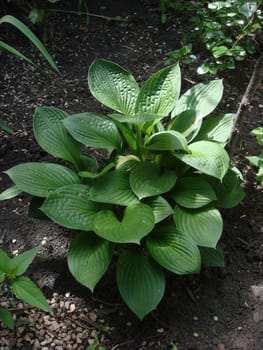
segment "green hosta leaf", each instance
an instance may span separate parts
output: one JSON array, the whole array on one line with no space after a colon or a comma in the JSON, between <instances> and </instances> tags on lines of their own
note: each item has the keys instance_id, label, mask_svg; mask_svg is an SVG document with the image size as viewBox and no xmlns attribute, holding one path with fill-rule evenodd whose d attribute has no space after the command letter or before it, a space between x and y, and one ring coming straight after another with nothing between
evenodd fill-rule
<instances>
[{"instance_id":1,"label":"green hosta leaf","mask_svg":"<svg viewBox=\"0 0 263 350\"><path fill-rule=\"evenodd\" d=\"M198 119L197 116L196 112L191 110L188 110L183 112L171 120L169 124L168 125L168 129L170 129L178 131L185 137L188 142L188 143L192 141L198 133L202 124L202 119Z\"/></svg>"},{"instance_id":2,"label":"green hosta leaf","mask_svg":"<svg viewBox=\"0 0 263 350\"><path fill-rule=\"evenodd\" d=\"M149 236L147 240L147 246L148 250L153 258L162 266L168 270L180 275L185 274L197 273L200 272L201 263L201 259L199 250L196 243L190 236L181 233L174 227L176 226L170 224L170 225L161 226L157 228L155 233Z\"/></svg>"},{"instance_id":3,"label":"green hosta leaf","mask_svg":"<svg viewBox=\"0 0 263 350\"><path fill-rule=\"evenodd\" d=\"M121 146L121 139L117 128L113 121L104 116L95 113L91 113L87 112L70 116L64 120L64 124L67 129L72 136L79 142L91 147L103 148L111 150L115 149L120 150Z\"/></svg>"},{"instance_id":4,"label":"green hosta leaf","mask_svg":"<svg viewBox=\"0 0 263 350\"><path fill-rule=\"evenodd\" d=\"M142 320L146 315L155 309L163 297L165 288L165 277L163 272L159 265L148 255L144 253L138 253L130 251L123 252L118 261L117 268L117 283L121 296L130 309Z\"/></svg>"},{"instance_id":5,"label":"green hosta leaf","mask_svg":"<svg viewBox=\"0 0 263 350\"><path fill-rule=\"evenodd\" d=\"M201 254L202 264L213 267L224 267L225 265L224 258L224 254L222 249L218 247L216 248L199 247L200 252Z\"/></svg>"},{"instance_id":6,"label":"green hosta leaf","mask_svg":"<svg viewBox=\"0 0 263 350\"><path fill-rule=\"evenodd\" d=\"M173 214L173 210L169 203L161 196L156 197L150 198L146 200L146 204L150 206L152 208L155 220L155 223L157 223L163 220L169 216Z\"/></svg>"},{"instance_id":7,"label":"green hosta leaf","mask_svg":"<svg viewBox=\"0 0 263 350\"><path fill-rule=\"evenodd\" d=\"M204 173L212 176L221 180L225 175L229 167L229 157L227 153L221 145L217 143L209 141L200 141L190 144L188 148L191 154L178 154L174 153L174 156L178 158L185 163L200 171Z\"/></svg>"},{"instance_id":8,"label":"green hosta leaf","mask_svg":"<svg viewBox=\"0 0 263 350\"><path fill-rule=\"evenodd\" d=\"M108 203L127 206L128 205L138 203L138 199L132 191L129 182L129 173L121 170L116 170L118 171L113 171L98 179L95 183L90 192L90 200L103 203Z\"/></svg>"},{"instance_id":9,"label":"green hosta leaf","mask_svg":"<svg viewBox=\"0 0 263 350\"><path fill-rule=\"evenodd\" d=\"M206 180L210 182L213 187L215 191L217 196L217 200L214 204L218 207L225 208L231 208L239 204L241 200L245 197L245 193L243 189L240 184L240 179L237 173L230 168L222 180L223 181L218 181L217 179L206 177Z\"/></svg>"},{"instance_id":10,"label":"green hosta leaf","mask_svg":"<svg viewBox=\"0 0 263 350\"><path fill-rule=\"evenodd\" d=\"M88 78L89 89L96 99L108 107L125 114L133 114L138 94L139 94L139 88L133 76L127 71L118 65L112 62L101 59L96 59L91 65L89 69Z\"/></svg>"},{"instance_id":11,"label":"green hosta leaf","mask_svg":"<svg viewBox=\"0 0 263 350\"><path fill-rule=\"evenodd\" d=\"M58 164L48 163L40 163L30 162L28 163L20 164L13 167L6 171L8 175L17 186L23 191L35 196L42 197L46 197L52 192L58 188L66 185L78 183L80 182L80 180L76 173L64 166Z\"/></svg>"},{"instance_id":12,"label":"green hosta leaf","mask_svg":"<svg viewBox=\"0 0 263 350\"><path fill-rule=\"evenodd\" d=\"M29 278L24 276L21 276L12 281L11 288L14 294L19 298L27 303L31 305L47 311L51 312L51 309L45 297L41 291Z\"/></svg>"},{"instance_id":13,"label":"green hosta leaf","mask_svg":"<svg viewBox=\"0 0 263 350\"><path fill-rule=\"evenodd\" d=\"M0 306L0 321L2 321L4 325L8 328L12 330L14 329L14 321L12 317L12 315L9 310L6 309Z\"/></svg>"},{"instance_id":14,"label":"green hosta leaf","mask_svg":"<svg viewBox=\"0 0 263 350\"><path fill-rule=\"evenodd\" d=\"M0 201L10 199L15 197L22 193L24 191L22 191L15 185L13 186L12 186L1 193L0 194Z\"/></svg>"},{"instance_id":15,"label":"green hosta leaf","mask_svg":"<svg viewBox=\"0 0 263 350\"><path fill-rule=\"evenodd\" d=\"M11 259L7 254L6 252L1 249L0 250L0 272L3 272L9 274L10 270Z\"/></svg>"},{"instance_id":16,"label":"green hosta leaf","mask_svg":"<svg viewBox=\"0 0 263 350\"><path fill-rule=\"evenodd\" d=\"M107 269L110 263L114 250L114 246L111 242L104 240L92 233L83 232L75 237L71 243L68 254L67 258L69 269L71 273L78 282L87 287L93 292L96 285L103 275Z\"/></svg>"},{"instance_id":17,"label":"green hosta leaf","mask_svg":"<svg viewBox=\"0 0 263 350\"><path fill-rule=\"evenodd\" d=\"M34 248L24 252L25 253L20 254L12 259L10 264L9 267L10 272L9 273L13 276L19 276L26 272L27 269L34 259L38 252L41 248L40 244Z\"/></svg>"},{"instance_id":18,"label":"green hosta leaf","mask_svg":"<svg viewBox=\"0 0 263 350\"><path fill-rule=\"evenodd\" d=\"M174 218L177 228L182 232L191 236L198 245L206 247L215 248L217 243L221 236L223 228L223 223L222 218L218 210L212 207L207 207L199 209L191 210L184 209L178 206L174 212Z\"/></svg>"},{"instance_id":19,"label":"green hosta leaf","mask_svg":"<svg viewBox=\"0 0 263 350\"><path fill-rule=\"evenodd\" d=\"M152 113L157 114L163 116L167 116L171 111L174 107L180 93L181 83L181 75L179 65L175 65L164 68L150 77L145 83L142 88L139 94L136 105L136 112Z\"/></svg>"},{"instance_id":20,"label":"green hosta leaf","mask_svg":"<svg viewBox=\"0 0 263 350\"><path fill-rule=\"evenodd\" d=\"M121 123L127 123L133 125L137 125L147 123L153 121L158 121L162 119L161 115L145 113L141 113L139 114L131 115L115 114L111 114L109 115L112 119Z\"/></svg>"},{"instance_id":21,"label":"green hosta leaf","mask_svg":"<svg viewBox=\"0 0 263 350\"><path fill-rule=\"evenodd\" d=\"M74 164L78 164L80 156L80 144L75 140L72 137L68 132L63 123L63 120L68 117L68 114L61 110L56 108L50 107L40 107L36 109L34 116L34 135L37 141L42 148L47 152L55 157L61 158L69 161Z\"/></svg>"},{"instance_id":22,"label":"green hosta leaf","mask_svg":"<svg viewBox=\"0 0 263 350\"><path fill-rule=\"evenodd\" d=\"M207 140L224 143L228 140L230 134L233 127L234 114L226 114L224 115L219 115L215 117L208 118L207 120L203 121L201 128L196 138L195 137L195 141L200 140Z\"/></svg>"},{"instance_id":23,"label":"green hosta leaf","mask_svg":"<svg viewBox=\"0 0 263 350\"><path fill-rule=\"evenodd\" d=\"M215 193L212 187L209 183L199 176L200 177L184 177L178 180L172 194L172 197L178 205L188 208L198 208L206 205L216 200L217 198Z\"/></svg>"},{"instance_id":24,"label":"green hosta leaf","mask_svg":"<svg viewBox=\"0 0 263 350\"><path fill-rule=\"evenodd\" d=\"M154 215L152 210L149 206L145 204L140 203L128 206L124 211L123 216L121 221L116 217L115 213L109 210L103 210L97 213L93 221L93 229L97 235L107 240L118 243L135 243L139 244L140 240L145 236L153 229L154 225Z\"/></svg>"},{"instance_id":25,"label":"green hosta leaf","mask_svg":"<svg viewBox=\"0 0 263 350\"><path fill-rule=\"evenodd\" d=\"M56 223L63 226L73 229L83 230L87 231L92 230L92 221L94 216L101 207L99 204L89 200L90 187L86 185L78 184L66 186L60 188L49 195L40 209L51 219Z\"/></svg>"},{"instance_id":26,"label":"green hosta leaf","mask_svg":"<svg viewBox=\"0 0 263 350\"><path fill-rule=\"evenodd\" d=\"M187 110L195 110L198 119L203 118L212 112L216 108L222 97L223 91L223 87L222 80L215 80L205 84L203 83L198 84L185 92L180 98L175 106L174 110L172 112L172 118Z\"/></svg>"},{"instance_id":27,"label":"green hosta leaf","mask_svg":"<svg viewBox=\"0 0 263 350\"><path fill-rule=\"evenodd\" d=\"M183 112L169 121L168 128L169 130L173 130L178 132L186 136L189 134L189 130L192 129L193 126L197 118L196 112L193 110L188 110Z\"/></svg>"},{"instance_id":28,"label":"green hosta leaf","mask_svg":"<svg viewBox=\"0 0 263 350\"><path fill-rule=\"evenodd\" d=\"M148 140L145 145L145 148L152 150L159 150L163 151L165 150L170 151L179 150L183 150L187 151L188 147L187 146L187 142L184 136L180 133L176 131L170 130L168 131L158 132L152 135Z\"/></svg>"},{"instance_id":29,"label":"green hosta leaf","mask_svg":"<svg viewBox=\"0 0 263 350\"><path fill-rule=\"evenodd\" d=\"M130 183L131 187L134 192L140 199L153 196L156 196L169 191L172 189L176 182L176 174L173 170L169 170L161 172L159 167L157 165L149 163L140 163L131 170L130 179Z\"/></svg>"}]
</instances>

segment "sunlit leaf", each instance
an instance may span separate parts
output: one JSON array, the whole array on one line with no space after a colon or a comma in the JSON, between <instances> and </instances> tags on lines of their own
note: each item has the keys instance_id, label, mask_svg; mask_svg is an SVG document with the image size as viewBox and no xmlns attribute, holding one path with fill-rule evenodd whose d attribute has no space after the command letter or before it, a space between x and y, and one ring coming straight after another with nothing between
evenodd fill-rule
<instances>
[{"instance_id":1,"label":"sunlit leaf","mask_svg":"<svg viewBox=\"0 0 263 350\"><path fill-rule=\"evenodd\" d=\"M88 79L89 88L91 92L96 99L108 107L119 112L130 115L134 113L137 97L139 93L139 88L133 76L127 71L118 65L112 62L101 59L96 59L89 68Z\"/></svg>"}]
</instances>

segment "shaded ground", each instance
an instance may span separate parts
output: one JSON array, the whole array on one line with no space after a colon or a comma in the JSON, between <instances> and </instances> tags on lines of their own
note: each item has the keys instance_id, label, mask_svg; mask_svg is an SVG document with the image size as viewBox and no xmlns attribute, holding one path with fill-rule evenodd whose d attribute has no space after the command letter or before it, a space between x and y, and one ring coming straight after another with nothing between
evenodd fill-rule
<instances>
[{"instance_id":1,"label":"shaded ground","mask_svg":"<svg viewBox=\"0 0 263 350\"><path fill-rule=\"evenodd\" d=\"M245 159L245 155L258 153L254 138L249 136L249 131L262 124L262 89L256 97L251 112L251 120L246 122L241 132L242 136L235 162L243 172L245 179L246 198L238 207L224 212L225 227L222 242L226 256L226 267L222 270L204 270L200 276L181 278L168 275L166 295L156 311L139 322L120 300L115 284L114 265L96 288L94 296L75 282L68 271L65 257L70 240L74 233L53 224L28 218L26 214L29 198L24 196L0 203L0 242L13 254L34 246L47 237L47 244L30 271L31 278L37 281L51 301L55 312L55 317L15 304L13 308L18 320L18 328L13 334L0 327L0 349L85 349L97 334L104 349L151 350L163 349L170 350L173 342L181 350L261 350L263 346L263 295L254 295L261 290L250 287L263 285L263 224L262 213L263 203L262 190L257 185L254 172ZM89 10L106 15L128 16L127 22L106 21L93 18L87 29L84 20L76 16L65 15L54 18L55 32L49 47L62 73L52 80L13 57L1 52L1 78L0 95L1 117L7 121L15 131L15 137L0 132L0 170L3 171L20 162L46 160L46 154L35 143L32 132L32 117L36 106L55 106L71 113L90 111L103 112L100 105L91 97L86 84L87 69L96 56L111 60L130 70L139 82L143 82L154 72L163 66L166 52L181 47L178 32L182 27L183 18L174 18L165 26L161 26L156 1L134 1L131 6L122 1L101 1L106 7L103 11L99 7ZM244 67L240 67L234 72L224 74L225 95L219 110L226 112L235 112L251 73L253 62L247 62ZM25 39L12 31L5 32L6 40L46 67L43 61ZM183 89L200 80L193 68L183 67ZM2 172L0 176L0 192L11 183Z\"/></svg>"}]
</instances>

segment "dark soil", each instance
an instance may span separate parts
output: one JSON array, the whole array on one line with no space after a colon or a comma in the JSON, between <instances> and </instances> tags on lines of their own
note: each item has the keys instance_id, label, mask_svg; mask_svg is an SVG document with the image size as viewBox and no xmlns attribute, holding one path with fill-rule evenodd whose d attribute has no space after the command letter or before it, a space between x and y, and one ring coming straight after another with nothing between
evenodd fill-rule
<instances>
[{"instance_id":1,"label":"dark soil","mask_svg":"<svg viewBox=\"0 0 263 350\"><path fill-rule=\"evenodd\" d=\"M223 212L225 225L222 245L225 251L226 268L204 270L199 277L186 277L168 276L166 294L158 308L141 322L122 303L115 285L114 266L109 270L96 288L94 296L86 289L76 283L67 268L66 255L70 240L74 233L49 222L28 218L27 214L29 197L25 195L0 203L0 240L10 254L22 251L38 244L46 237L47 241L44 251L37 259L30 271L30 276L41 285L43 291L49 298L55 292L62 296L68 291L91 310L99 310L99 315L111 329L111 336L105 335L101 342L105 349L123 349L129 350L148 349L154 350L161 349L172 350L172 344L176 344L179 350L263 350L263 294L254 292L263 290L252 286L263 287L263 199L262 192L255 179L255 173L244 156L260 152L249 132L262 123L262 88L254 99L249 118L240 130L241 137L234 161L243 173L246 197L238 207ZM17 164L27 161L41 161L49 159L34 141L32 129L32 117L37 106L55 106L71 113L90 111L103 112L102 108L89 93L86 80L88 67L96 56L114 61L132 72L139 82L143 82L154 72L162 67L167 52L181 47L180 34L185 24L186 18L173 16L166 25L161 25L158 10L158 1L145 1L133 0L131 4L124 1L103 1L98 5L90 4L89 11L108 16L124 16L128 21L108 21L92 17L89 25L85 26L85 19L74 15L58 14L53 18L54 32L48 46L60 69L60 74L51 79L41 72L3 51L0 55L1 69L1 79L0 96L1 116L16 131L13 137L0 131L0 171L4 171ZM231 72L223 73L225 90L224 98L218 109L224 112L235 112L250 78L254 63L252 59ZM18 33L7 27L3 32L4 39L28 55L43 68L49 69L34 47ZM193 67L185 66L183 70L183 90L200 80ZM0 192L11 184L7 176L1 172L0 183ZM29 341L23 339L23 349L42 349L42 347L31 346ZM14 340L9 349L20 349ZM88 343L83 342L77 349L85 349ZM69 349L65 340L62 349ZM0 325L0 340L4 332ZM18 333L12 333L15 340ZM46 349L56 349L51 346Z\"/></svg>"}]
</instances>

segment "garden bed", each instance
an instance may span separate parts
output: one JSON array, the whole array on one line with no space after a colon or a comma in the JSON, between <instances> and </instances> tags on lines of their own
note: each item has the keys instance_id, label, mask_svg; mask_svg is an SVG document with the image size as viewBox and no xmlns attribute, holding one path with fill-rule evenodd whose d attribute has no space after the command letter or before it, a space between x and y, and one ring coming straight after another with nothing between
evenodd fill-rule
<instances>
[{"instance_id":1,"label":"garden bed","mask_svg":"<svg viewBox=\"0 0 263 350\"><path fill-rule=\"evenodd\" d=\"M244 123L234 162L243 173L246 197L238 207L223 212L225 226L222 243L225 253L226 267L222 269L204 269L200 276L180 277L168 274L166 294L158 308L141 322L130 312L119 296L115 282L114 265L108 271L96 288L94 295L75 281L67 269L66 254L71 239L75 233L52 223L26 217L30 197L25 195L0 203L0 243L13 255L39 244L44 238L47 242L28 273L48 297L54 311L52 316L12 300L0 300L7 303L16 316L17 328L13 333L0 326L0 349L84 349L96 339L107 350L123 349L172 350L173 343L180 350L261 350L263 346L263 222L262 214L263 202L262 192L255 179L255 172L244 156L259 153L254 138L248 134L253 128L262 125L262 89L260 89L253 102L248 120ZM0 57L2 70L0 94L1 116L15 131L15 136L0 132L0 171L4 171L17 164L27 161L49 160L33 139L32 124L34 111L37 106L54 106L73 114L86 111L105 112L89 93L86 79L88 67L97 56L118 63L132 72L140 83L162 67L166 53L181 46L178 33L184 25L184 18L175 16L165 25L161 24L156 1L136 1L129 5L122 1L101 1L105 8L93 7L90 11L109 16L122 16L126 21L108 21L92 17L88 28L83 18L74 15L58 14L53 18L55 30L49 48L59 67L61 73L52 79L2 51ZM250 78L254 62L246 62L235 70L223 73L224 97L219 109L223 113L235 112ZM27 40L12 31L8 31L6 40L48 69ZM194 67L183 66L183 90L209 77L201 77L196 74ZM0 192L9 186L11 182L6 175L0 174Z\"/></svg>"}]
</instances>

